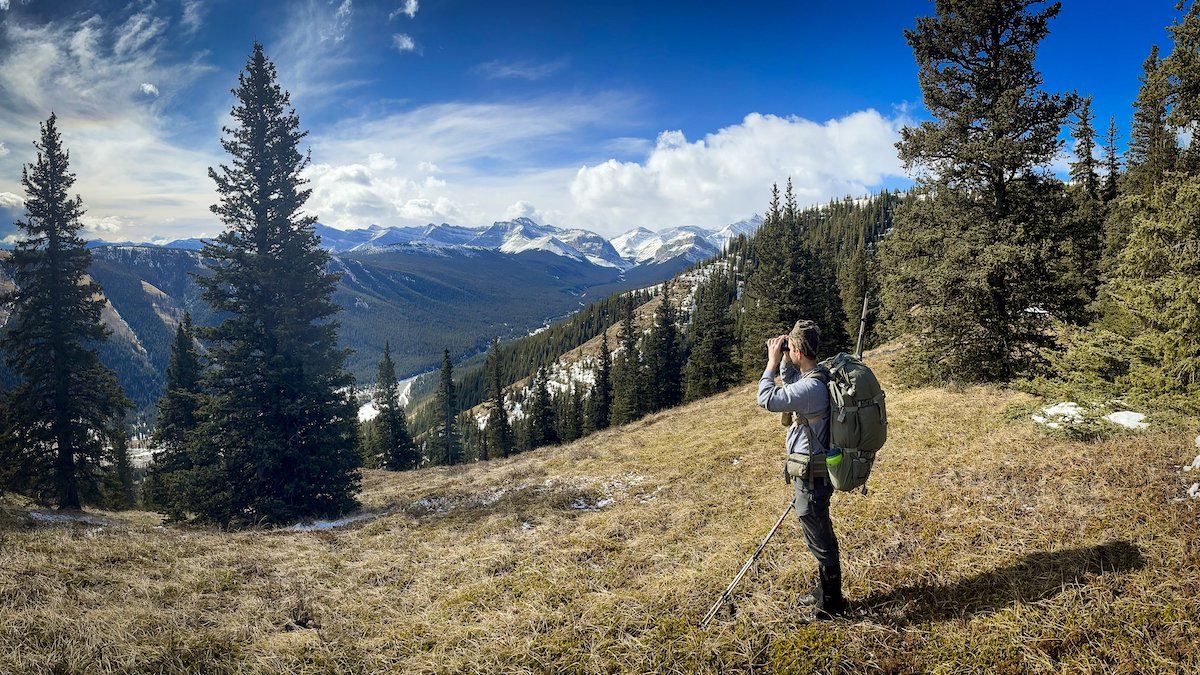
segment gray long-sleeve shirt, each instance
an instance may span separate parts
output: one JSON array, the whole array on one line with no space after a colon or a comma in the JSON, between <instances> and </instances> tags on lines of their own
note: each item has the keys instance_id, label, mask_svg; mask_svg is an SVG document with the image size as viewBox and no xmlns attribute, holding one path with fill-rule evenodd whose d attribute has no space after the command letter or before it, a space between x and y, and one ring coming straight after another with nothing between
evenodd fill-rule
<instances>
[{"instance_id":1,"label":"gray long-sleeve shirt","mask_svg":"<svg viewBox=\"0 0 1200 675\"><path fill-rule=\"evenodd\" d=\"M775 384L776 373L769 369L765 371L759 383L757 398L759 405L770 412L792 412L794 416L806 418L821 448L811 448L807 435L800 423L788 427L785 444L788 453L812 454L821 453L829 446L828 424L829 396L827 385L816 377L806 377L807 373L800 373L785 357L782 367L782 387Z\"/></svg>"}]
</instances>

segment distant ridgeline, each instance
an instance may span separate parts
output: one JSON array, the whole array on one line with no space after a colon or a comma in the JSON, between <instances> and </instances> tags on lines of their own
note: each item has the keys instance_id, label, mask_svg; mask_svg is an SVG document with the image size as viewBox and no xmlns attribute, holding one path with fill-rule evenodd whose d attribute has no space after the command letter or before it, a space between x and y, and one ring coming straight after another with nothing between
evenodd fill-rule
<instances>
[{"instance_id":1,"label":"distant ridgeline","mask_svg":"<svg viewBox=\"0 0 1200 675\"><path fill-rule=\"evenodd\" d=\"M343 310L338 314L340 346L353 350L347 365L360 384L374 383L376 365L388 340L399 373L417 373L437 365L436 356L446 347L455 355L469 355L482 350L493 337L511 338L542 325L549 318L574 312L588 299L655 283L670 277L689 263L686 258L640 264L625 270L538 250L511 253L495 250L396 245L335 254L330 267L343 275L332 298ZM198 326L213 326L217 318L201 296L193 275L207 273L199 251L179 248L131 245L93 246L90 274L100 284L109 303L101 317L114 336L100 346L102 361L117 373L119 381L139 411L148 411L160 397L175 328L187 311ZM0 378L12 385L11 376L0 366ZM0 285L10 283L0 270Z\"/></svg>"},{"instance_id":2,"label":"distant ridgeline","mask_svg":"<svg viewBox=\"0 0 1200 675\"><path fill-rule=\"evenodd\" d=\"M903 196L886 191L870 197L838 200L822 206L798 209L789 194L781 204L777 193L764 222L755 234L731 237L722 253L683 269L669 280L669 307L664 306L661 286L612 295L537 333L496 345L491 352L460 363L454 379L454 411L458 417L462 461L494 457L575 438L611 424L627 422L664 407L713 394L742 381L762 368L765 338L785 332L799 316L818 320L827 338L826 351L848 348L856 331L864 290L874 285L875 244L891 227L893 209ZM429 463L441 463L439 445L444 443L438 373L419 377L410 391L410 427ZM510 448L488 448L487 412L496 405L495 381L504 388L504 406L514 431ZM598 373L603 359L600 335L607 333L611 372L607 386ZM634 327L632 337L626 337L623 320ZM597 401L609 400L608 410L597 410ZM669 316L671 328L664 326L664 312ZM607 394L597 394L602 386L610 387Z\"/></svg>"}]
</instances>

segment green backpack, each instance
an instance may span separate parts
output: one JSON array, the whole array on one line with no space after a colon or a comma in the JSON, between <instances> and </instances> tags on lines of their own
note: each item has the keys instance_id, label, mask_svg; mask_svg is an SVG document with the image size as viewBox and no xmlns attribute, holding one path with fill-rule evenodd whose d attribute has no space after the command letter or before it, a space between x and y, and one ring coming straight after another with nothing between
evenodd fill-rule
<instances>
[{"instance_id":1,"label":"green backpack","mask_svg":"<svg viewBox=\"0 0 1200 675\"><path fill-rule=\"evenodd\" d=\"M847 492L862 487L865 495L865 485L871 473L877 451L885 444L887 433L887 419L885 403L885 394L872 370L859 358L847 353L841 353L820 363L829 371L828 387L830 395L829 428L830 447L841 449L841 454L826 458L826 465L831 483L836 489Z\"/></svg>"}]
</instances>

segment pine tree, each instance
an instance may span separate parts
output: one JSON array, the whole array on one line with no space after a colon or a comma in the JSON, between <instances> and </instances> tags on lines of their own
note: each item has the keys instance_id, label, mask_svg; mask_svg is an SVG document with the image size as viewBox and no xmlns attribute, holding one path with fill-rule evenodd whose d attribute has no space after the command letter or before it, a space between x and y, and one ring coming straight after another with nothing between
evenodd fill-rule
<instances>
[{"instance_id":1,"label":"pine tree","mask_svg":"<svg viewBox=\"0 0 1200 675\"><path fill-rule=\"evenodd\" d=\"M1070 176L1072 181L1083 189L1087 197L1094 200L1099 198L1099 180L1097 172L1097 163L1094 157L1095 144L1094 117L1091 112L1091 96L1081 98L1079 106L1075 110L1075 119L1071 129L1075 144L1074 148L1076 160L1070 164Z\"/></svg>"},{"instance_id":2,"label":"pine tree","mask_svg":"<svg viewBox=\"0 0 1200 675\"><path fill-rule=\"evenodd\" d=\"M1179 154L1176 168L1194 174L1200 171L1200 134L1195 133L1197 120L1200 120L1200 5L1195 2L1188 4L1181 1L1178 5L1179 9L1187 6L1182 19L1169 27L1172 36L1173 48L1170 55L1161 63L1162 75L1166 78L1169 89L1167 100L1170 110L1166 120L1168 133L1173 129L1192 129L1188 146ZM1165 145L1170 140L1169 147L1175 147L1174 136L1169 139L1163 139Z\"/></svg>"},{"instance_id":3,"label":"pine tree","mask_svg":"<svg viewBox=\"0 0 1200 675\"><path fill-rule=\"evenodd\" d=\"M378 366L375 400L379 413L374 420L374 446L370 455L379 458L379 465L384 468L395 471L415 468L419 461L419 456L415 445L408 431L404 408L399 399L399 385L390 351L390 342L385 342L385 349Z\"/></svg>"},{"instance_id":4,"label":"pine tree","mask_svg":"<svg viewBox=\"0 0 1200 675\"><path fill-rule=\"evenodd\" d=\"M109 453L112 469L109 475L107 495L105 500L107 508L111 510L123 510L132 508L137 500L135 483L129 448L127 431L122 427L118 427L112 431Z\"/></svg>"},{"instance_id":5,"label":"pine tree","mask_svg":"<svg viewBox=\"0 0 1200 675\"><path fill-rule=\"evenodd\" d=\"M567 400L565 420L563 425L564 431L561 438L565 443L581 438L584 434L584 405L583 388L576 382L572 382Z\"/></svg>"},{"instance_id":6,"label":"pine tree","mask_svg":"<svg viewBox=\"0 0 1200 675\"><path fill-rule=\"evenodd\" d=\"M684 349L676 322L676 311L671 301L671 285L667 281L663 286L651 330L646 336L647 347L645 351L647 363L647 404L650 410L657 410L677 405L683 400L683 368L685 361Z\"/></svg>"},{"instance_id":7,"label":"pine tree","mask_svg":"<svg viewBox=\"0 0 1200 675\"><path fill-rule=\"evenodd\" d=\"M774 187L771 205L760 229L752 241L750 254L753 261L747 276L745 295L742 300L742 358L743 374L747 376L761 373L767 339L787 333L798 319L807 318L818 321L823 332L844 331L831 308L832 298L828 298L833 280L822 280L813 253L802 239L792 186L789 178L785 198L785 208L780 209L778 188ZM829 325L830 320L837 320L839 327Z\"/></svg>"},{"instance_id":8,"label":"pine tree","mask_svg":"<svg viewBox=\"0 0 1200 675\"><path fill-rule=\"evenodd\" d=\"M257 42L236 87L231 127L225 127L222 145L233 161L209 171L221 200L211 209L226 224L226 231L203 248L211 274L197 278L207 302L226 318L216 327L205 330L211 364L204 381L210 394L202 411L203 423L197 456L204 459L214 493L195 497L213 512L192 508L201 520L242 523L283 523L306 517L333 516L353 508L360 480L354 402L347 396L352 380L344 368L345 352L337 347L338 323L332 319L339 308L330 299L339 277L327 271L330 254L319 247L313 216L302 213L310 191L301 175L310 160L298 147L305 136L287 93L277 84L275 69ZM227 508L218 508L222 499L228 499Z\"/></svg>"},{"instance_id":9,"label":"pine tree","mask_svg":"<svg viewBox=\"0 0 1200 675\"><path fill-rule=\"evenodd\" d=\"M1110 118L1110 124L1105 139L1103 165L1105 169L1105 175L1101 191L1101 198L1106 204L1114 200L1118 195L1118 181L1121 175L1121 159L1116 146L1116 138L1117 132L1115 118Z\"/></svg>"},{"instance_id":10,"label":"pine tree","mask_svg":"<svg viewBox=\"0 0 1200 675\"><path fill-rule=\"evenodd\" d=\"M731 274L723 270L718 270L696 288L696 304L689 331L691 346L686 367L686 399L690 401L704 398L723 391L735 383L738 371L733 361L734 339L734 329L731 308L736 297L736 288Z\"/></svg>"},{"instance_id":11,"label":"pine tree","mask_svg":"<svg viewBox=\"0 0 1200 675\"><path fill-rule=\"evenodd\" d=\"M549 392L547 375L545 367L539 367L535 374L530 395L530 442L532 448L558 444L559 440L556 421L555 409Z\"/></svg>"},{"instance_id":12,"label":"pine tree","mask_svg":"<svg viewBox=\"0 0 1200 675\"><path fill-rule=\"evenodd\" d=\"M440 375L439 386L435 400L435 409L437 417L433 431L433 456L443 465L452 465L462 462L460 435L457 428L457 417L455 385L453 379L453 368L448 348L444 352Z\"/></svg>"},{"instance_id":13,"label":"pine tree","mask_svg":"<svg viewBox=\"0 0 1200 675\"><path fill-rule=\"evenodd\" d=\"M1047 35L1049 22L1061 9L1057 3L1040 8L1031 0L936 0L935 16L922 18L905 35L915 53L924 100L933 120L902 129L898 150L906 169L923 171L920 186L925 199L908 202L897 212L896 225L880 247L886 311L915 341L898 370L909 381L1008 380L1039 363L1039 350L1050 342L1042 310L1056 314L1078 312L1083 280L1067 272L1073 262L1064 254L1073 232L1067 216L1071 205L1061 183L1047 176L1045 169L1061 149L1060 130L1074 104L1072 97L1041 92L1042 79L1034 64L1038 43Z\"/></svg>"},{"instance_id":14,"label":"pine tree","mask_svg":"<svg viewBox=\"0 0 1200 675\"><path fill-rule=\"evenodd\" d=\"M1128 189L1139 194L1149 194L1167 170L1173 168L1179 155L1175 137L1168 125L1170 86L1167 73L1160 60L1158 48L1156 44L1143 64L1142 86L1134 103L1134 113L1126 159Z\"/></svg>"},{"instance_id":15,"label":"pine tree","mask_svg":"<svg viewBox=\"0 0 1200 675\"><path fill-rule=\"evenodd\" d=\"M147 507L159 509L173 521L183 520L190 500L187 494L188 474L193 468L191 443L195 441L193 434L200 422L200 409L203 402L202 380L203 370L201 360L196 348L195 334L190 313L186 313L177 327L167 368L164 392L158 403L158 416L153 438L155 450L142 490Z\"/></svg>"},{"instance_id":16,"label":"pine tree","mask_svg":"<svg viewBox=\"0 0 1200 675\"><path fill-rule=\"evenodd\" d=\"M496 337L489 352L486 366L488 375L488 394L490 402L486 426L485 443L486 453L489 458L508 457L513 452L514 446L513 430L510 425L504 399L504 389L501 377L499 353L499 339Z\"/></svg>"},{"instance_id":17,"label":"pine tree","mask_svg":"<svg viewBox=\"0 0 1200 675\"><path fill-rule=\"evenodd\" d=\"M621 332L618 345L619 353L615 361L613 383L613 398L610 425L622 425L640 418L645 412L643 400L644 390L643 367L639 350L639 335L633 319L633 299L624 307L621 325Z\"/></svg>"},{"instance_id":18,"label":"pine tree","mask_svg":"<svg viewBox=\"0 0 1200 675\"><path fill-rule=\"evenodd\" d=\"M586 427L588 432L592 432L607 428L610 422L613 396L612 357L608 340L607 329L601 329L601 344L592 392L588 399L588 411Z\"/></svg>"},{"instance_id":19,"label":"pine tree","mask_svg":"<svg viewBox=\"0 0 1200 675\"><path fill-rule=\"evenodd\" d=\"M102 289L86 275L92 258L80 234L83 211L81 199L68 194L76 179L69 169L69 153L63 146L53 113L42 126L35 163L23 168L21 181L26 193L25 218L14 223L26 235L15 247L6 263L15 289L0 296L0 305L12 311L0 345L7 353L7 362L19 380L9 399L9 413L17 430L14 487L39 501L56 503L60 509L75 509L98 499L107 443L122 424L130 403L120 388L113 372L101 364L96 347L109 336L101 323Z\"/></svg>"}]
</instances>

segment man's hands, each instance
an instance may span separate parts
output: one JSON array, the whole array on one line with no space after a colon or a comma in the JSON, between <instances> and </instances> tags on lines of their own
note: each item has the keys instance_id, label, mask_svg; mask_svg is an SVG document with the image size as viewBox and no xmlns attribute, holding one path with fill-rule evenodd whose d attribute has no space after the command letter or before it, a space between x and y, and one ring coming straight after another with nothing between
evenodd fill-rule
<instances>
[{"instance_id":1,"label":"man's hands","mask_svg":"<svg viewBox=\"0 0 1200 675\"><path fill-rule=\"evenodd\" d=\"M781 362L784 343L789 339L787 335L782 335L769 339L767 342L768 370L774 371L778 371Z\"/></svg>"}]
</instances>

